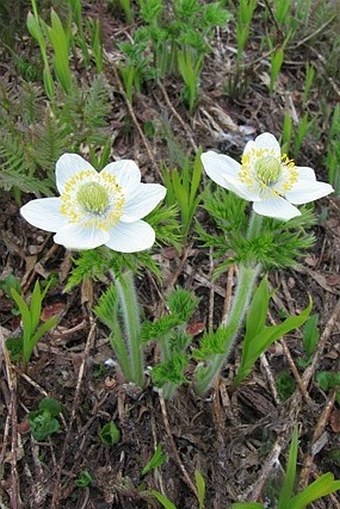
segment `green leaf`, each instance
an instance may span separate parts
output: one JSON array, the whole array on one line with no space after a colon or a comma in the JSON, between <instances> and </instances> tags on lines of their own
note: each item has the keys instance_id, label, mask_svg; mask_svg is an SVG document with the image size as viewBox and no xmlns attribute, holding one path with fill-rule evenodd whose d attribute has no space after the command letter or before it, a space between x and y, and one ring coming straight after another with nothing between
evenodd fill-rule
<instances>
[{"instance_id":1,"label":"green leaf","mask_svg":"<svg viewBox=\"0 0 340 509\"><path fill-rule=\"evenodd\" d=\"M41 325L35 333L29 339L26 343L24 341L24 360L26 363L29 362L32 352L34 348L39 341L46 333L57 325L58 321L58 317L52 317Z\"/></svg>"},{"instance_id":2,"label":"green leaf","mask_svg":"<svg viewBox=\"0 0 340 509\"><path fill-rule=\"evenodd\" d=\"M293 432L287 465L286 470L284 481L280 493L278 505L278 509L288 509L292 506L290 500L293 495L293 491L295 482L296 474L297 457L298 449L298 434L296 426Z\"/></svg>"},{"instance_id":3,"label":"green leaf","mask_svg":"<svg viewBox=\"0 0 340 509\"><path fill-rule=\"evenodd\" d=\"M307 321L304 327L303 332L303 344L308 357L309 357L313 354L315 347L318 342L320 335L318 327L318 323L319 315L314 313Z\"/></svg>"},{"instance_id":4,"label":"green leaf","mask_svg":"<svg viewBox=\"0 0 340 509\"><path fill-rule=\"evenodd\" d=\"M312 302L310 299L310 302L306 309L296 316L290 316L283 323L269 327L264 327L262 331L254 337L249 339L247 345L243 350L240 367L235 380L235 384L239 384L250 371L258 358L270 347L272 343L291 331L299 327L305 323L309 316L312 308Z\"/></svg>"},{"instance_id":5,"label":"green leaf","mask_svg":"<svg viewBox=\"0 0 340 509\"><path fill-rule=\"evenodd\" d=\"M60 426L58 420L53 417L48 410L37 410L29 413L28 418L30 424L32 436L34 437L34 439L39 441L44 440L59 430Z\"/></svg>"},{"instance_id":6,"label":"green leaf","mask_svg":"<svg viewBox=\"0 0 340 509\"><path fill-rule=\"evenodd\" d=\"M264 329L266 320L271 293L269 289L268 281L265 276L261 282L255 292L248 311L246 321L246 332L244 342L244 347L247 343Z\"/></svg>"},{"instance_id":7,"label":"green leaf","mask_svg":"<svg viewBox=\"0 0 340 509\"><path fill-rule=\"evenodd\" d=\"M141 473L141 476L145 476L148 472L157 468L163 464L167 459L167 455L163 452L161 444L157 444L157 446L154 453L148 462L144 467Z\"/></svg>"},{"instance_id":8,"label":"green leaf","mask_svg":"<svg viewBox=\"0 0 340 509\"><path fill-rule=\"evenodd\" d=\"M57 400L53 398L47 397L40 401L38 408L38 410L43 411L48 411L52 417L57 417L60 413L62 409L61 403Z\"/></svg>"},{"instance_id":9,"label":"green leaf","mask_svg":"<svg viewBox=\"0 0 340 509\"><path fill-rule=\"evenodd\" d=\"M205 489L205 481L201 473L197 470L195 472L195 483L196 483L198 499L199 503L199 508L197 509L204 509Z\"/></svg>"},{"instance_id":10,"label":"green leaf","mask_svg":"<svg viewBox=\"0 0 340 509\"><path fill-rule=\"evenodd\" d=\"M120 441L121 435L120 431L114 422L109 422L103 426L99 434L99 437L102 442L107 445L111 446L116 444Z\"/></svg>"},{"instance_id":11,"label":"green leaf","mask_svg":"<svg viewBox=\"0 0 340 509\"><path fill-rule=\"evenodd\" d=\"M153 495L162 505L165 509L177 509L175 505L164 495L156 490L151 490L151 495Z\"/></svg>"},{"instance_id":12,"label":"green leaf","mask_svg":"<svg viewBox=\"0 0 340 509\"><path fill-rule=\"evenodd\" d=\"M289 507L296 509L304 509L311 503L323 497L336 492L340 490L340 480L335 482L333 474L327 473L322 475L315 481L306 488L299 494L290 500Z\"/></svg>"},{"instance_id":13,"label":"green leaf","mask_svg":"<svg viewBox=\"0 0 340 509\"><path fill-rule=\"evenodd\" d=\"M30 301L30 313L31 317L32 331L35 331L39 323L40 319L42 300L42 296L39 281L37 280L34 286Z\"/></svg>"},{"instance_id":14,"label":"green leaf","mask_svg":"<svg viewBox=\"0 0 340 509\"><path fill-rule=\"evenodd\" d=\"M87 470L84 470L80 472L79 477L75 480L75 484L77 487L81 487L81 488L90 486L93 482L92 476L90 474Z\"/></svg>"},{"instance_id":15,"label":"green leaf","mask_svg":"<svg viewBox=\"0 0 340 509\"><path fill-rule=\"evenodd\" d=\"M25 351L28 347L29 341L33 331L32 330L31 315L28 307L22 296L12 287L11 294L13 299L17 305L19 309L22 318L23 326L23 352L25 357Z\"/></svg>"}]
</instances>

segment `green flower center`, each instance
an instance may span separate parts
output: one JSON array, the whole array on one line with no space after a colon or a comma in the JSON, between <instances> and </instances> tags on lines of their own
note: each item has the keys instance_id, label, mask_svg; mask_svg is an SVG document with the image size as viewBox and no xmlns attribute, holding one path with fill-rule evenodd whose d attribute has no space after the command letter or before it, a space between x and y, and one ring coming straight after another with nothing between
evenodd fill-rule
<instances>
[{"instance_id":1,"label":"green flower center","mask_svg":"<svg viewBox=\"0 0 340 509\"><path fill-rule=\"evenodd\" d=\"M77 201L87 212L91 213L100 214L104 213L107 209L109 205L109 195L106 189L101 185L93 182L82 185L77 194Z\"/></svg>"},{"instance_id":2,"label":"green flower center","mask_svg":"<svg viewBox=\"0 0 340 509\"><path fill-rule=\"evenodd\" d=\"M260 182L265 185L268 186L277 182L280 176L281 172L281 165L279 160L272 156L268 156L260 159L256 162L255 166L256 172L257 177Z\"/></svg>"}]
</instances>

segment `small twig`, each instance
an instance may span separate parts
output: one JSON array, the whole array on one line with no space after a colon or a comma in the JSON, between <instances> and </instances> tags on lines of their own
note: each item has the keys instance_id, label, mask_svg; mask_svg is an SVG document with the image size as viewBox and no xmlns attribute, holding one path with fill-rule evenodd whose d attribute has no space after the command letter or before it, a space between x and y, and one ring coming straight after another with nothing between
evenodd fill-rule
<instances>
[{"instance_id":1,"label":"small twig","mask_svg":"<svg viewBox=\"0 0 340 509\"><path fill-rule=\"evenodd\" d=\"M60 484L62 471L70 441L72 427L76 416L76 412L79 406L80 391L90 350L91 350L95 336L96 325L90 316L90 322L91 324L84 351L84 356L79 371L78 377L72 408L69 426L67 432L64 443L58 468L55 475L56 479L52 497L51 509L56 509L58 506L60 495Z\"/></svg>"},{"instance_id":2,"label":"small twig","mask_svg":"<svg viewBox=\"0 0 340 509\"><path fill-rule=\"evenodd\" d=\"M307 486L312 469L315 452L313 455L313 447L322 434L329 420L330 415L333 408L336 396L336 392L334 388L330 393L327 400L326 404L319 418L314 431L310 446L310 453L304 458L303 465L304 465L300 475L300 480L299 485L302 489Z\"/></svg>"},{"instance_id":3,"label":"small twig","mask_svg":"<svg viewBox=\"0 0 340 509\"><path fill-rule=\"evenodd\" d=\"M194 494L198 500L198 495L197 490L190 477L185 467L180 458L170 427L166 406L163 396L159 393L159 397L161 408L165 429L169 439L172 452L173 452L175 459L179 467L183 474L185 480L188 486Z\"/></svg>"},{"instance_id":4,"label":"small twig","mask_svg":"<svg viewBox=\"0 0 340 509\"><path fill-rule=\"evenodd\" d=\"M255 486L253 485L246 489L242 496L241 495L240 500L245 501L256 501L260 496L267 479L273 469L278 463L281 452L284 446L285 440L285 436L281 434L277 439L270 453L265 462L257 479Z\"/></svg>"},{"instance_id":5,"label":"small twig","mask_svg":"<svg viewBox=\"0 0 340 509\"><path fill-rule=\"evenodd\" d=\"M6 369L7 379L10 395L9 412L11 427L11 453L10 457L11 463L11 488L10 492L11 508L14 509L21 509L19 474L18 476L17 463L18 437L17 420L17 413L16 409L17 405L17 381L10 358L1 329L0 330L0 340L2 347Z\"/></svg>"},{"instance_id":6,"label":"small twig","mask_svg":"<svg viewBox=\"0 0 340 509\"><path fill-rule=\"evenodd\" d=\"M281 344L291 370L303 397L305 399L306 403L310 405L312 402L308 392L299 373L285 340L281 338L280 343Z\"/></svg>"},{"instance_id":7,"label":"small twig","mask_svg":"<svg viewBox=\"0 0 340 509\"><path fill-rule=\"evenodd\" d=\"M273 397L274 400L277 406L280 404L280 401L275 383L275 381L272 373L266 356L264 352L260 357L260 361L261 365L265 372L269 386L271 390Z\"/></svg>"},{"instance_id":8,"label":"small twig","mask_svg":"<svg viewBox=\"0 0 340 509\"><path fill-rule=\"evenodd\" d=\"M196 152L198 148L189 129L188 130L188 125L184 122L182 118L172 105L166 90L160 80L158 80L157 83L164 97L166 103L173 115L177 120L183 129L191 145L195 152Z\"/></svg>"}]
</instances>

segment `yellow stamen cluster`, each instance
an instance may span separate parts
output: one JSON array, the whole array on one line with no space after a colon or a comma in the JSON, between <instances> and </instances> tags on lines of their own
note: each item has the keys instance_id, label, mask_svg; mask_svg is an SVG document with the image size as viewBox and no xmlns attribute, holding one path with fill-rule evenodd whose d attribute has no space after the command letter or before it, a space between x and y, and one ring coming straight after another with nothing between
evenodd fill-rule
<instances>
[{"instance_id":1,"label":"yellow stamen cluster","mask_svg":"<svg viewBox=\"0 0 340 509\"><path fill-rule=\"evenodd\" d=\"M91 170L84 170L77 173L68 180L64 186L64 192L61 196L61 205L60 210L63 215L67 216L71 223L81 223L86 227L93 227L107 231L118 222L122 215L125 202L125 197L122 188L118 183L114 175L104 171L99 174Z\"/></svg>"},{"instance_id":2,"label":"yellow stamen cluster","mask_svg":"<svg viewBox=\"0 0 340 509\"><path fill-rule=\"evenodd\" d=\"M239 174L240 181L252 189L268 190L278 194L283 194L291 189L298 179L298 172L293 160L289 159L286 154L278 157L271 149L263 148L251 148L247 153L242 156L241 167Z\"/></svg>"}]
</instances>

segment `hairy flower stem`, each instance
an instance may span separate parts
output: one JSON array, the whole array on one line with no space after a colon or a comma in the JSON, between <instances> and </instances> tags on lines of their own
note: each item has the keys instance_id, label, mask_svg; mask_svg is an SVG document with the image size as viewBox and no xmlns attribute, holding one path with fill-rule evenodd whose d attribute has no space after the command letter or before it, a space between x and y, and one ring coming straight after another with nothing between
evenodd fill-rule
<instances>
[{"instance_id":1,"label":"hairy flower stem","mask_svg":"<svg viewBox=\"0 0 340 509\"><path fill-rule=\"evenodd\" d=\"M237 282L235 294L229 316L225 323L222 323L222 327L226 329L225 346L225 350L223 354L216 354L206 361L205 366L199 366L197 370L194 385L196 394L203 395L212 386L222 367L228 357L237 338L238 333L248 309L253 292L254 287L261 269L261 264L248 264L250 265L241 264L239 268L239 274ZM249 222L247 237L250 240L258 235L261 229L262 217L253 212Z\"/></svg>"},{"instance_id":2,"label":"hairy flower stem","mask_svg":"<svg viewBox=\"0 0 340 509\"><path fill-rule=\"evenodd\" d=\"M140 341L140 314L138 301L133 279L132 272L127 272L122 274L119 278L115 278L115 285L117 290L122 317L125 331L124 338L126 343L125 354L126 360L125 364L129 365L130 378L128 381L132 382L142 387L144 384L144 369L142 349Z\"/></svg>"}]
</instances>

